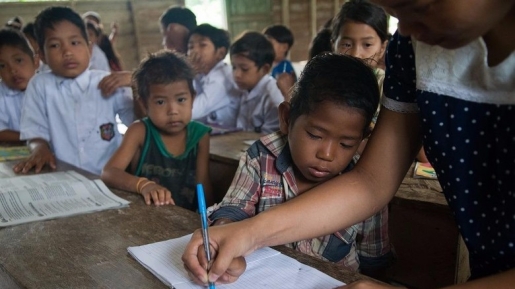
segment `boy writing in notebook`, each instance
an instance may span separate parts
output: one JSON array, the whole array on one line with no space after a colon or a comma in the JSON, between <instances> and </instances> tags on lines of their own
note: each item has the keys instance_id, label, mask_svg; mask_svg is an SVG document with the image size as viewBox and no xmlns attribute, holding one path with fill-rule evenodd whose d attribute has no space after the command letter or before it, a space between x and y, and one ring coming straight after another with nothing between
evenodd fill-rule
<instances>
[{"instance_id":1,"label":"boy writing in notebook","mask_svg":"<svg viewBox=\"0 0 515 289\"><path fill-rule=\"evenodd\" d=\"M194 74L186 59L178 53L163 51L151 55L141 63L134 75L134 79L141 104L145 107L148 117L134 123L128 128L121 145L103 169L101 177L110 186L142 195L147 205L153 203L157 206L173 204L195 211L198 207L195 189L197 183L203 184L206 191L206 203L211 204L213 200L208 172L209 154L209 136L210 128L198 122L191 121L192 109L195 93L192 83Z\"/></svg>"},{"instance_id":2,"label":"boy writing in notebook","mask_svg":"<svg viewBox=\"0 0 515 289\"><path fill-rule=\"evenodd\" d=\"M239 166L229 190L217 209L210 217L216 226L249 218L298 196L304 192L349 170L354 166L353 158L362 140L368 136L370 123L379 102L379 91L374 73L360 60L346 56L331 54L317 56L309 62L294 89L290 102L283 102L279 107L280 131L263 137L252 145L241 158ZM390 242L377 217L373 216L361 223L329 235L288 244L291 247L301 252L326 260L340 264L348 269L356 271L360 268L360 263L369 267L379 267L387 265L391 259Z\"/></svg>"},{"instance_id":3,"label":"boy writing in notebook","mask_svg":"<svg viewBox=\"0 0 515 289\"><path fill-rule=\"evenodd\" d=\"M237 127L247 131L254 131L260 133L267 134L275 131L279 129L278 106L284 99L276 84L275 79L269 74L274 58L274 51L272 45L261 33L255 32L247 32L234 42L230 49L230 54L233 71L233 76L237 85L242 91L239 110L236 123Z\"/></svg>"},{"instance_id":4,"label":"boy writing in notebook","mask_svg":"<svg viewBox=\"0 0 515 289\"><path fill-rule=\"evenodd\" d=\"M88 69L90 58L86 28L84 22L78 14L68 7L49 7L38 14L35 20L35 30L41 55L51 69L51 73L41 73L34 76L27 88L21 115L20 136L22 140L27 140L31 153L28 159L16 165L13 170L18 173L26 173L34 167L37 174L45 164L55 169L56 158L93 173L100 174L102 168L121 142L121 136L116 127L117 113L124 124L129 125L134 120L132 92L128 89L118 89L110 97L102 97L97 85L109 72Z\"/></svg>"},{"instance_id":5,"label":"boy writing in notebook","mask_svg":"<svg viewBox=\"0 0 515 289\"><path fill-rule=\"evenodd\" d=\"M20 143L20 117L22 105L26 89L29 81L34 75L39 65L39 59L30 46L27 40L20 31L13 29L1 29L0 32L0 125L0 142L16 143Z\"/></svg>"}]
</instances>

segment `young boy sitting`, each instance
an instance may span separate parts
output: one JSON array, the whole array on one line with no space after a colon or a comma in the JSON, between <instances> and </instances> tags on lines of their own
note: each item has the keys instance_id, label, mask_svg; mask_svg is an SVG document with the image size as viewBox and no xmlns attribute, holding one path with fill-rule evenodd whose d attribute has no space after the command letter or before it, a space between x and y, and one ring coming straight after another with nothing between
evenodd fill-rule
<instances>
[{"instance_id":1,"label":"young boy sitting","mask_svg":"<svg viewBox=\"0 0 515 289\"><path fill-rule=\"evenodd\" d=\"M177 53L165 51L151 55L141 63L134 75L134 83L136 84L140 102L146 109L148 117L134 123L129 127L121 145L103 169L102 180L113 187L141 194L148 205L153 202L156 206L174 204L193 211L197 210L198 206L195 189L197 183L202 183L206 189L206 203L213 203L208 171L209 155L209 127L191 120L192 110L195 94L192 84L194 74L186 59Z\"/></svg>"},{"instance_id":2,"label":"young boy sitting","mask_svg":"<svg viewBox=\"0 0 515 289\"><path fill-rule=\"evenodd\" d=\"M197 94L194 100L192 116L193 119L207 124L213 124L225 127L235 127L239 103L239 91L236 86L233 79L231 67L224 62L223 60L227 54L230 44L230 40L229 33L225 30L214 27L208 24L201 24L191 32L188 43L188 56L197 74L196 74L193 84Z\"/></svg>"},{"instance_id":3,"label":"young boy sitting","mask_svg":"<svg viewBox=\"0 0 515 289\"><path fill-rule=\"evenodd\" d=\"M294 42L294 38L292 33L285 25L272 25L267 27L263 31L263 33L272 44L275 52L275 57L271 74L277 81L278 87L287 100L289 97L289 91L297 79L296 74L291 62L287 58L289 52Z\"/></svg>"},{"instance_id":4,"label":"young boy sitting","mask_svg":"<svg viewBox=\"0 0 515 289\"><path fill-rule=\"evenodd\" d=\"M211 214L210 219L216 225L224 224L249 218L272 207L287 201L318 185L353 168L353 157L362 140L368 136L370 123L379 102L379 90L374 72L360 60L347 56L326 54L317 56L309 62L294 89L291 101L281 103L279 108L280 122L280 131L263 137L252 145L241 158L236 174L230 187L219 208ZM326 236L297 242L287 245L301 252L340 264L351 270L357 271L364 255L367 262L386 263L391 256L388 235L378 225L374 216L361 223Z\"/></svg>"},{"instance_id":5,"label":"young boy sitting","mask_svg":"<svg viewBox=\"0 0 515 289\"><path fill-rule=\"evenodd\" d=\"M230 49L230 54L233 71L234 80L240 89L243 90L240 101L240 105L236 123L237 127L247 131L253 131L266 134L279 130L278 106L284 99L276 84L275 79L269 74L274 58L274 51L272 45L261 33L255 32L247 32L234 42Z\"/></svg>"},{"instance_id":6,"label":"young boy sitting","mask_svg":"<svg viewBox=\"0 0 515 289\"><path fill-rule=\"evenodd\" d=\"M20 118L22 105L25 92L29 81L34 75L39 65L39 59L30 46L27 40L19 30L11 29L1 29L0 32L0 125L0 142L16 143L20 143Z\"/></svg>"},{"instance_id":7,"label":"young boy sitting","mask_svg":"<svg viewBox=\"0 0 515 289\"><path fill-rule=\"evenodd\" d=\"M34 76L27 88L21 116L20 133L21 140L27 140L31 151L30 157L13 168L15 172L26 173L34 167L37 174L45 164L55 169L55 157L77 167L99 175L102 168L121 142L121 136L116 127L117 113L124 124L128 125L134 121L132 91L119 89L110 97L102 97L98 88L99 83L109 72L88 69L90 57L85 23L77 13L66 7L49 7L38 14L35 20L35 30L41 55L51 69L51 73L41 73Z\"/></svg>"}]
</instances>

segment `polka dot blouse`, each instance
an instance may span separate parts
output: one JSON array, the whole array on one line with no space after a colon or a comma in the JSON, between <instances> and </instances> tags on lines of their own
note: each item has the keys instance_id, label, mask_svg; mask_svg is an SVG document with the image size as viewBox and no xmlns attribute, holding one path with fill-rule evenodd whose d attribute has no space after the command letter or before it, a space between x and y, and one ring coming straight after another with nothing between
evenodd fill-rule
<instances>
[{"instance_id":1,"label":"polka dot blouse","mask_svg":"<svg viewBox=\"0 0 515 289\"><path fill-rule=\"evenodd\" d=\"M424 145L428 157L436 171L444 193L469 250L472 279L515 268L515 52L496 67L488 67L486 46L481 38L462 48L450 50L424 44L395 34L390 43L387 53L383 106L402 113L420 113Z\"/></svg>"}]
</instances>

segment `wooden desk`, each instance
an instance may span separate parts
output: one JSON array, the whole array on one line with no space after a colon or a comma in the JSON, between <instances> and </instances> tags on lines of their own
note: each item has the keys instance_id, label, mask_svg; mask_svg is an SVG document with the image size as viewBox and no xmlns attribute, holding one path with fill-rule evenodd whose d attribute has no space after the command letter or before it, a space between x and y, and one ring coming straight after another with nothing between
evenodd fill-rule
<instances>
[{"instance_id":1,"label":"wooden desk","mask_svg":"<svg viewBox=\"0 0 515 289\"><path fill-rule=\"evenodd\" d=\"M234 132L221 135L212 136L210 139L210 176L212 183L215 196L215 202L220 202L225 195L233 179L235 173L238 166L239 160L244 151L250 146L244 143L246 141L259 139L261 134L253 132Z\"/></svg>"},{"instance_id":2,"label":"wooden desk","mask_svg":"<svg viewBox=\"0 0 515 289\"><path fill-rule=\"evenodd\" d=\"M40 288L44 289L69 288L168 288L128 254L127 247L136 246L178 237L191 233L200 226L200 217L195 213L176 206L157 207L145 205L139 195L118 190L112 190L115 194L131 202L128 208L111 210L46 221L36 222L0 229L0 243L3 247L0 251L0 285L1 289ZM337 266L288 249L280 245L277 249L305 264L312 266L343 282L349 282L367 277L355 273L342 270ZM67 170L71 166L60 163L59 170Z\"/></svg>"}]
</instances>

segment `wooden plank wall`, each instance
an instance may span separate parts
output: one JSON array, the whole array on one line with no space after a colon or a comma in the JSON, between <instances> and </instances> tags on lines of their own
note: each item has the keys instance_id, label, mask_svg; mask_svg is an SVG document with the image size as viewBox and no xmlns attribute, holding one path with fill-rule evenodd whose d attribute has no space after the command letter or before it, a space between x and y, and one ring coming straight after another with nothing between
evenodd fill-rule
<instances>
[{"instance_id":1,"label":"wooden plank wall","mask_svg":"<svg viewBox=\"0 0 515 289\"><path fill-rule=\"evenodd\" d=\"M125 69L131 70L137 66L141 59L147 55L147 52L154 52L162 48L162 38L160 33L158 20L163 11L168 7L172 5L183 5L185 0L151 0L139 1L115 0L93 1L75 1L40 2L8 3L0 3L0 24L2 25L9 19L14 16L21 16L25 22L32 22L39 11L47 7L54 5L68 6L81 14L87 11L96 11L101 15L104 26L104 32L110 33L110 24L115 21L119 24L119 28L118 38L115 47L121 57Z\"/></svg>"},{"instance_id":2,"label":"wooden plank wall","mask_svg":"<svg viewBox=\"0 0 515 289\"><path fill-rule=\"evenodd\" d=\"M68 1L42 2L0 3L0 26L13 16L21 16L25 22L33 21L38 12L49 6L56 5L69 6L81 14L91 10L98 12L101 16L105 32L110 33L110 24L115 20L119 25L119 35L115 47L121 56L125 69L131 70L137 66L140 60L146 56L148 52L154 52L162 48L162 40L159 30L158 18L166 8L172 5L184 5L184 0L105 0L101 1L87 0L72 0ZM307 59L309 44L315 33L324 23L338 11L339 7L345 0L273 0L273 22L286 25L291 28L295 38L295 43L292 49L290 58L294 61L299 61Z\"/></svg>"}]
</instances>

